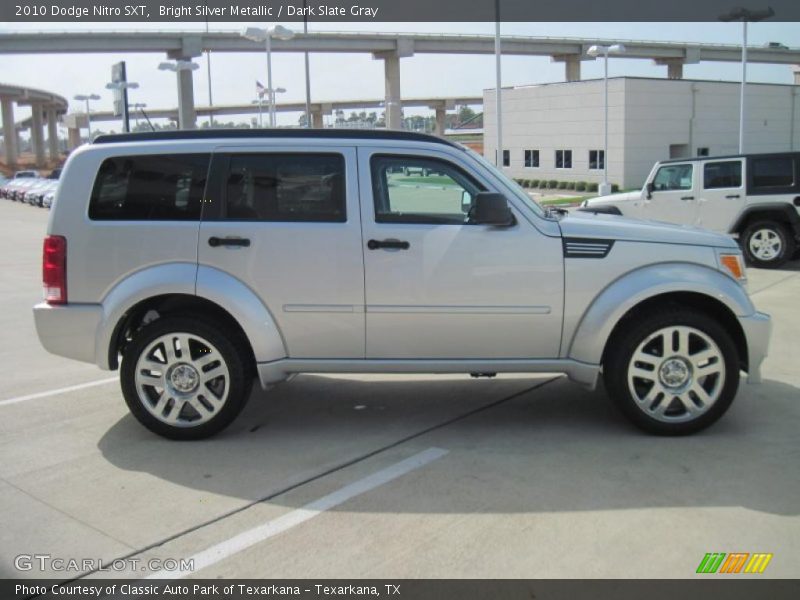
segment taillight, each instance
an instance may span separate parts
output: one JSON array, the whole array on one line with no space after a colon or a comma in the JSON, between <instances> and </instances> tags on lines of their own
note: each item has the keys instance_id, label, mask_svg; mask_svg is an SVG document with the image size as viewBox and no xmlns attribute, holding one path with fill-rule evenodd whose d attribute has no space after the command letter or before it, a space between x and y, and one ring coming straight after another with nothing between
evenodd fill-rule
<instances>
[{"instance_id":1,"label":"taillight","mask_svg":"<svg viewBox=\"0 0 800 600\"><path fill-rule=\"evenodd\" d=\"M45 301L50 304L65 304L67 300L66 277L66 237L50 235L45 238L43 248L43 275L44 297Z\"/></svg>"}]
</instances>

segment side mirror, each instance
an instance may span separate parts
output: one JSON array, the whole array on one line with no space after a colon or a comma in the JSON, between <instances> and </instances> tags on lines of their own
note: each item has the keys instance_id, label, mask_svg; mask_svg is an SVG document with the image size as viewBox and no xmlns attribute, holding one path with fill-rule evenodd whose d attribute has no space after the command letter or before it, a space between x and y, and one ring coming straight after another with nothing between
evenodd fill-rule
<instances>
[{"instance_id":1,"label":"side mirror","mask_svg":"<svg viewBox=\"0 0 800 600\"><path fill-rule=\"evenodd\" d=\"M461 211L466 214L468 214L472 206L472 195L468 191L464 190L462 193L461 202Z\"/></svg>"},{"instance_id":2,"label":"side mirror","mask_svg":"<svg viewBox=\"0 0 800 600\"><path fill-rule=\"evenodd\" d=\"M646 196L647 200L652 199L652 194L654 190L654 183L649 181L646 185Z\"/></svg>"},{"instance_id":3,"label":"side mirror","mask_svg":"<svg viewBox=\"0 0 800 600\"><path fill-rule=\"evenodd\" d=\"M500 227L507 227L513 225L516 221L508 205L507 199L502 194L491 192L480 192L475 196L472 208L469 213L469 222L473 224L479 224L490 225Z\"/></svg>"}]
</instances>

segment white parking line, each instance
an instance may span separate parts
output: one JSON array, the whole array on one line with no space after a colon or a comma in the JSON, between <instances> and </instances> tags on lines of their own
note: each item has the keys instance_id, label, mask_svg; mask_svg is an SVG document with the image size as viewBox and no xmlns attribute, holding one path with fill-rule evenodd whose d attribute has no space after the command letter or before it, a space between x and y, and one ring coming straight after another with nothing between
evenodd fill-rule
<instances>
[{"instance_id":1,"label":"white parking line","mask_svg":"<svg viewBox=\"0 0 800 600\"><path fill-rule=\"evenodd\" d=\"M4 400L0 400L0 406L9 405L36 399L43 398L83 389L94 387L105 384L118 381L118 377L110 378L66 387L27 395Z\"/></svg>"},{"instance_id":2,"label":"white parking line","mask_svg":"<svg viewBox=\"0 0 800 600\"><path fill-rule=\"evenodd\" d=\"M275 536L355 497L385 484L446 455L448 450L437 448L431 448L361 479L306 505L215 545L190 557L194 562L194 571L159 571L147 577L147 579L180 579L221 561L254 545Z\"/></svg>"}]
</instances>

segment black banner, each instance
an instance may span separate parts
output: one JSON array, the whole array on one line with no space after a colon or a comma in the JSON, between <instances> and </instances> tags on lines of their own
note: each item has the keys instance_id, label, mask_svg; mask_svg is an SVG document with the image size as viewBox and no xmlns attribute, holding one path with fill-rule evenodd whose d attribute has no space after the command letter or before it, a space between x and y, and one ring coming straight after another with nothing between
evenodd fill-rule
<instances>
[{"instance_id":1,"label":"black banner","mask_svg":"<svg viewBox=\"0 0 800 600\"><path fill-rule=\"evenodd\" d=\"M164 580L127 581L118 579L73 581L66 583L44 580L0 580L0 597L4 600L30 598L56 598L64 600L81 600L89 598L133 599L138 598L185 600L218 600L256 598L314 600L365 600L376 598L399 600L606 600L707 600L713 598L724 598L728 600L794 600L800 596L800 580L762 580L747 576L728 576L710 575L707 579L677 580L407 580L228 580L221 579L168 581Z\"/></svg>"},{"instance_id":2,"label":"black banner","mask_svg":"<svg viewBox=\"0 0 800 600\"><path fill-rule=\"evenodd\" d=\"M268 22L285 21L338 22L488 22L500 20L506 22L610 22L614 21L663 22L688 22L715 21L742 4L739 0L637 0L435 0L250 0L4 0L0 5L0 21L15 22L224 22L239 21ZM800 2L796 0L758 0L747 5L754 13L769 6L774 10L773 21L800 21Z\"/></svg>"}]
</instances>

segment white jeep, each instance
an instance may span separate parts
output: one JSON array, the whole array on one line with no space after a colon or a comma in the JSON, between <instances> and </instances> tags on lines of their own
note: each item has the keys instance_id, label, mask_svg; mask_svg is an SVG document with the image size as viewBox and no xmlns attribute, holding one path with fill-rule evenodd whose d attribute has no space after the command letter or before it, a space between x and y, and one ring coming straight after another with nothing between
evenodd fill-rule
<instances>
[{"instance_id":1,"label":"white jeep","mask_svg":"<svg viewBox=\"0 0 800 600\"><path fill-rule=\"evenodd\" d=\"M592 389L602 373L607 390L626 415L645 430L661 434L686 434L709 426L725 412L736 394L742 370L756 383L770 336L770 317L756 311L746 291L742 253L730 236L601 215L542 209L516 184L475 153L439 138L404 131L280 130L218 130L104 136L70 154L50 215L43 262L45 301L33 308L38 334L46 350L112 370L120 367L122 393L134 417L154 432L175 439L194 439L216 434L235 418L248 399L254 378L265 390L297 373L435 373L560 372ZM438 175L426 184L407 174L421 170Z\"/></svg>"},{"instance_id":2,"label":"white jeep","mask_svg":"<svg viewBox=\"0 0 800 600\"><path fill-rule=\"evenodd\" d=\"M789 153L759 154L681 159L658 162L653 168L642 190L599 197L584 201L580 209L696 226L730 234L739 239L749 263L762 267L777 267L794 257L800 238L800 152Z\"/></svg>"}]
</instances>

